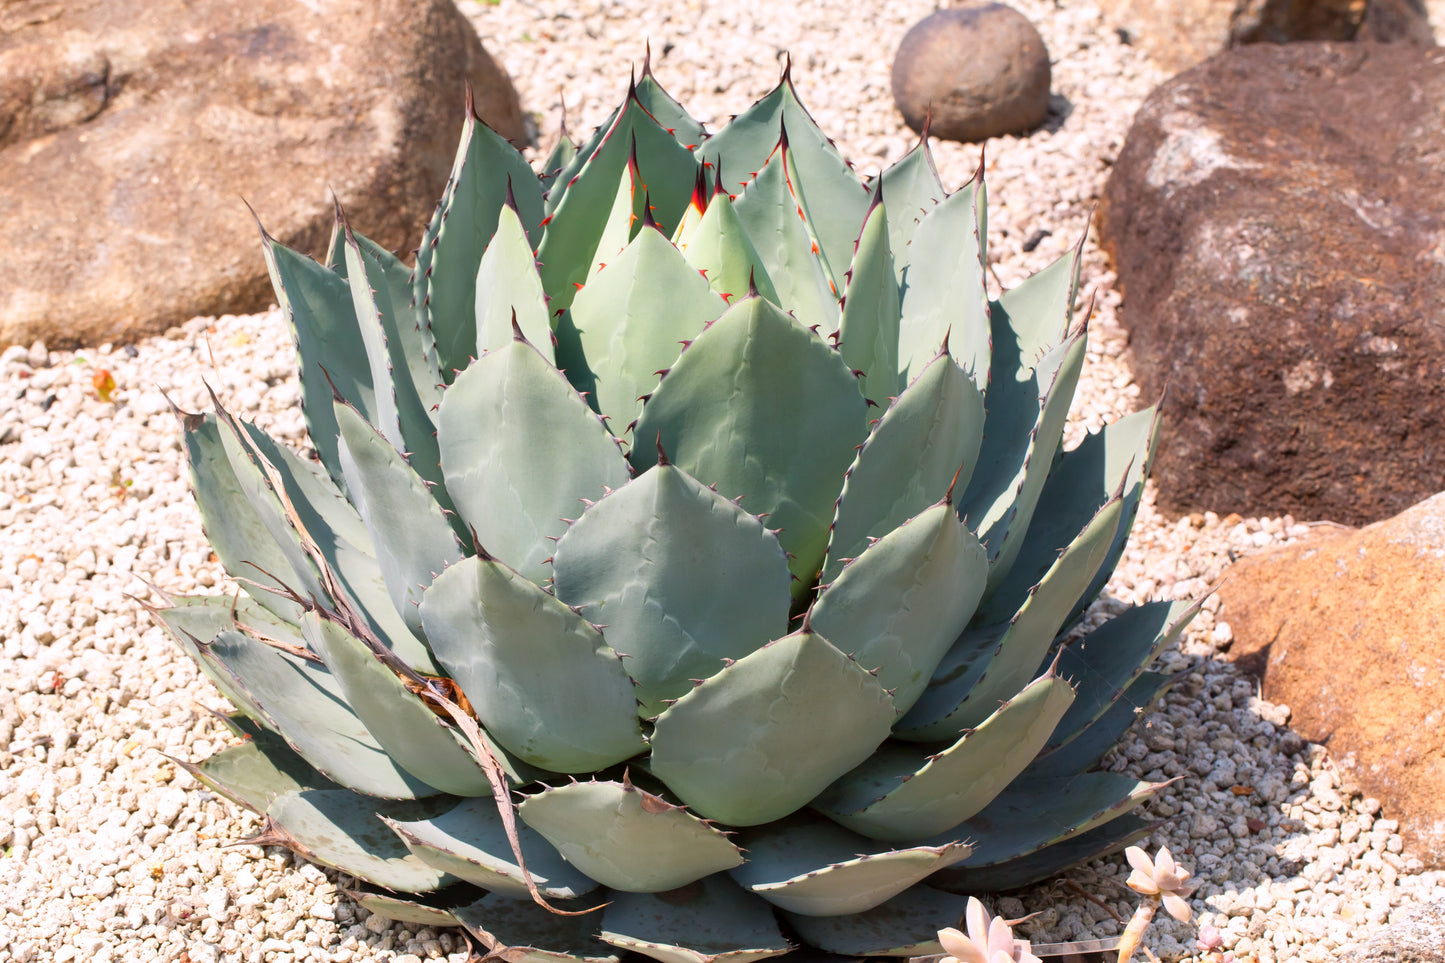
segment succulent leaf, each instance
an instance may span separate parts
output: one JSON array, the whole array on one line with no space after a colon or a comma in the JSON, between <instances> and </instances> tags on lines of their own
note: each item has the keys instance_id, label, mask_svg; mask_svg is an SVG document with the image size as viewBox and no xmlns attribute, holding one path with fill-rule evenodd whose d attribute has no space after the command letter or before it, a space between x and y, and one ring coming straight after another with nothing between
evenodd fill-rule
<instances>
[{"instance_id":1,"label":"succulent leaf","mask_svg":"<svg viewBox=\"0 0 1445 963\"><path fill-rule=\"evenodd\" d=\"M939 177L926 138L921 138L918 144L899 160L879 175L879 181L887 198L887 227L895 280L901 284L911 255L911 243L919 224L935 206L948 196Z\"/></svg>"},{"instance_id":2,"label":"succulent leaf","mask_svg":"<svg viewBox=\"0 0 1445 963\"><path fill-rule=\"evenodd\" d=\"M653 118L636 98L631 96L567 187L552 212L538 249L543 285L552 297L549 308L555 312L569 308L577 289L587 281L600 254L599 248L621 181L626 182L628 159L634 150L641 163L640 180L647 185L646 199L654 208L652 215L658 224L674 229L687 206L696 179L697 165L691 152ZM633 214L641 219L644 196L633 196Z\"/></svg>"},{"instance_id":3,"label":"succulent leaf","mask_svg":"<svg viewBox=\"0 0 1445 963\"><path fill-rule=\"evenodd\" d=\"M848 277L839 323L840 353L849 367L862 373L859 383L860 391L876 403L882 404L897 392L898 351L901 299L894 268L895 258L889 239L888 220L881 193L876 193L858 239L857 248Z\"/></svg>"},{"instance_id":4,"label":"succulent leaf","mask_svg":"<svg viewBox=\"0 0 1445 963\"><path fill-rule=\"evenodd\" d=\"M1053 741L1059 744L1057 748L1046 748L1024 773L1025 777L1048 777L1072 775L1094 769L1157 699L1179 680L1179 676L1152 672L1142 672L1123 690L1101 715L1079 728L1066 731L1067 719L1056 729Z\"/></svg>"},{"instance_id":5,"label":"succulent leaf","mask_svg":"<svg viewBox=\"0 0 1445 963\"><path fill-rule=\"evenodd\" d=\"M731 176L725 186L731 194L757 172L761 171L786 129L794 154L798 180L813 199L811 230L818 238L823 256L832 264L848 265L869 201L868 192L798 98L790 78L786 74L774 90L733 119L720 132L704 141L698 151L699 159Z\"/></svg>"},{"instance_id":6,"label":"succulent leaf","mask_svg":"<svg viewBox=\"0 0 1445 963\"><path fill-rule=\"evenodd\" d=\"M982 625L1005 620L1022 605L1030 589L1042 578L1054 561L1094 515L1115 495L1123 496L1123 518L1108 555L1091 585L1080 597L1068 622L1072 622L1103 588L1122 554L1140 499L1160 427L1158 408L1151 408L1126 416L1084 439L1078 446L1057 456L1040 493L1035 514L1029 526L1026 539L1011 568L980 608L978 619Z\"/></svg>"},{"instance_id":7,"label":"succulent leaf","mask_svg":"<svg viewBox=\"0 0 1445 963\"><path fill-rule=\"evenodd\" d=\"M439 370L448 383L476 352L476 278L485 250L497 229L500 213L511 194L522 224L535 244L543 214L540 182L517 150L468 109L459 147L445 193L418 250L412 283L414 302L420 324L431 335L437 350Z\"/></svg>"},{"instance_id":8,"label":"succulent leaf","mask_svg":"<svg viewBox=\"0 0 1445 963\"><path fill-rule=\"evenodd\" d=\"M1061 437L1086 352L1083 331L1050 352L1033 371L1014 381L1001 377L991 385L986 400L990 416L986 418L978 465L961 500L961 514L990 550L990 590L1005 578L1020 550Z\"/></svg>"},{"instance_id":9,"label":"succulent leaf","mask_svg":"<svg viewBox=\"0 0 1445 963\"><path fill-rule=\"evenodd\" d=\"M300 623L310 648L322 658L343 694L367 729L392 759L421 781L441 791L462 796L491 796L491 787L485 772L471 755L459 733L447 725L378 658L374 651L340 624L315 612L308 612Z\"/></svg>"},{"instance_id":10,"label":"succulent leaf","mask_svg":"<svg viewBox=\"0 0 1445 963\"><path fill-rule=\"evenodd\" d=\"M291 330L301 364L302 406L311 439L321 463L339 483L341 474L337 456L337 431L331 405L333 394L338 393L357 408L375 425L380 415L366 346L358 331L358 322L348 281L334 272L273 239L262 230L263 251L279 307Z\"/></svg>"},{"instance_id":11,"label":"succulent leaf","mask_svg":"<svg viewBox=\"0 0 1445 963\"><path fill-rule=\"evenodd\" d=\"M738 887L721 874L706 877L684 887L660 893L616 893L604 912L600 939L623 950L635 952L666 963L746 963L783 954L794 948L784 937L768 904Z\"/></svg>"},{"instance_id":12,"label":"succulent leaf","mask_svg":"<svg viewBox=\"0 0 1445 963\"><path fill-rule=\"evenodd\" d=\"M940 660L969 621L986 581L987 563L982 545L959 521L950 503L940 502L876 541L823 590L810 616L815 629L866 668L876 672L879 683L891 692L897 712L906 713L926 688Z\"/></svg>"},{"instance_id":13,"label":"succulent leaf","mask_svg":"<svg viewBox=\"0 0 1445 963\"><path fill-rule=\"evenodd\" d=\"M944 658L924 694L894 730L897 736L910 740L925 741L951 738L964 729L981 724L1001 702L1012 698L1038 670L1080 591L1091 582L1108 551L1122 514L1122 501L1117 498L1104 507L1058 559L1007 626L967 630Z\"/></svg>"},{"instance_id":14,"label":"succulent leaf","mask_svg":"<svg viewBox=\"0 0 1445 963\"><path fill-rule=\"evenodd\" d=\"M778 819L801 808L831 782L863 761L886 737L895 712L891 699L870 673L818 635L805 629L769 644L707 678L658 717L651 739L650 770L695 811L707 818L739 826L750 826Z\"/></svg>"},{"instance_id":15,"label":"succulent leaf","mask_svg":"<svg viewBox=\"0 0 1445 963\"><path fill-rule=\"evenodd\" d=\"M418 607L423 591L440 571L464 557L448 521L420 477L412 471L403 456L350 406L337 401L335 415L341 434L339 457L345 479L375 547L377 560L393 605L413 634L421 635L421 622Z\"/></svg>"},{"instance_id":16,"label":"succulent leaf","mask_svg":"<svg viewBox=\"0 0 1445 963\"><path fill-rule=\"evenodd\" d=\"M986 260L983 255L980 196L983 182L978 178L932 208L920 221L909 248L907 269L901 282L901 313L898 355L900 389L908 384L936 354L939 346L948 338L956 360L970 375L981 394L990 384L990 336L989 305L985 285Z\"/></svg>"},{"instance_id":17,"label":"succulent leaf","mask_svg":"<svg viewBox=\"0 0 1445 963\"><path fill-rule=\"evenodd\" d=\"M1068 682L1050 672L1031 683L974 729L964 732L954 744L936 753L915 745L889 742L856 770L842 777L814 801L814 808L854 831L878 840L915 840L946 832L979 812L1030 765L1075 697Z\"/></svg>"},{"instance_id":18,"label":"succulent leaf","mask_svg":"<svg viewBox=\"0 0 1445 963\"><path fill-rule=\"evenodd\" d=\"M529 891L493 799L465 799L446 812L427 819L408 821L382 818L414 854L436 869L496 893L519 899L529 899ZM528 826L517 828L527 870L544 896L565 901L594 891L598 884L580 872Z\"/></svg>"},{"instance_id":19,"label":"succulent leaf","mask_svg":"<svg viewBox=\"0 0 1445 963\"><path fill-rule=\"evenodd\" d=\"M319 773L268 730L262 729L258 735L241 744L220 751L198 766L182 762L184 768L209 788L257 814L264 814L275 798L284 793L306 789L337 789L336 784Z\"/></svg>"},{"instance_id":20,"label":"succulent leaf","mask_svg":"<svg viewBox=\"0 0 1445 963\"><path fill-rule=\"evenodd\" d=\"M871 432L848 471L836 510L823 577L825 582L837 577L845 559L857 557L871 541L882 537L955 490L962 491L980 447L985 419L983 400L967 375L943 353L924 368L916 380L897 398Z\"/></svg>"},{"instance_id":21,"label":"succulent leaf","mask_svg":"<svg viewBox=\"0 0 1445 963\"><path fill-rule=\"evenodd\" d=\"M827 952L859 957L910 957L934 955L943 952L935 933L959 922L964 911L964 899L927 885L916 885L881 905L859 914L823 917L785 914L789 924L810 944Z\"/></svg>"},{"instance_id":22,"label":"succulent leaf","mask_svg":"<svg viewBox=\"0 0 1445 963\"><path fill-rule=\"evenodd\" d=\"M511 963L618 963L619 956L597 940L600 927L599 914L563 915L553 913L533 902L511 898L501 894L489 894L474 902L453 908L451 912L467 930L488 948L490 956Z\"/></svg>"},{"instance_id":23,"label":"succulent leaf","mask_svg":"<svg viewBox=\"0 0 1445 963\"><path fill-rule=\"evenodd\" d=\"M539 583L551 574L545 563L552 553L551 538L560 537L582 508L582 500L600 498L608 488L621 488L629 479L626 461L611 436L566 379L529 344L515 340L477 360L459 376L443 398L438 425L443 473L460 513L483 546L525 576Z\"/></svg>"},{"instance_id":24,"label":"succulent leaf","mask_svg":"<svg viewBox=\"0 0 1445 963\"><path fill-rule=\"evenodd\" d=\"M749 298L729 309L684 351L644 408L634 435L640 439L658 439L672 462L755 514L765 515L791 556L795 599L812 584L821 565L833 509L845 471L865 433L866 404L850 371L832 348L778 308L761 298ZM650 446L639 444L632 452L633 465L641 471L656 461Z\"/></svg>"},{"instance_id":25,"label":"succulent leaf","mask_svg":"<svg viewBox=\"0 0 1445 963\"><path fill-rule=\"evenodd\" d=\"M712 290L732 303L742 300L752 287L760 296L776 304L782 303L760 254L738 216L733 200L723 191L712 196L702 217L684 239L678 238L676 243L689 264L705 276Z\"/></svg>"},{"instance_id":26,"label":"succulent leaf","mask_svg":"<svg viewBox=\"0 0 1445 963\"><path fill-rule=\"evenodd\" d=\"M355 792L386 799L409 799L434 795L438 791L410 774L387 753L346 701L337 679L322 665L291 655L234 630L220 633L203 651L215 666L226 672L263 714L261 720L313 768L340 785Z\"/></svg>"},{"instance_id":27,"label":"succulent leaf","mask_svg":"<svg viewBox=\"0 0 1445 963\"><path fill-rule=\"evenodd\" d=\"M1078 681L1079 698L1064 718L1047 748L1054 751L1066 744L1069 738L1097 719L1117 700L1119 696L1168 645L1176 641L1198 613L1204 601L1203 600L1148 603L1128 610L1061 650L1059 658L1059 674Z\"/></svg>"},{"instance_id":28,"label":"succulent leaf","mask_svg":"<svg viewBox=\"0 0 1445 963\"><path fill-rule=\"evenodd\" d=\"M421 603L422 623L437 659L466 694L483 728L504 748L532 765L556 772L590 772L630 758L644 749L631 682L616 653L607 646L598 630L564 604L495 559L476 555L448 568L427 589Z\"/></svg>"},{"instance_id":29,"label":"succulent leaf","mask_svg":"<svg viewBox=\"0 0 1445 963\"><path fill-rule=\"evenodd\" d=\"M570 313L595 382L595 397L599 412L608 417L617 433L638 418L642 408L640 398L657 386L658 371L669 368L677 358L683 344L689 342L726 309L727 303L710 289L707 280L695 270L659 231L647 226L576 296Z\"/></svg>"},{"instance_id":30,"label":"succulent leaf","mask_svg":"<svg viewBox=\"0 0 1445 963\"><path fill-rule=\"evenodd\" d=\"M304 790L280 795L267 810L268 823L280 838L276 841L295 849L307 858L398 893L424 893L433 891L455 881L412 855L382 821L382 814L399 820L425 818L448 804L444 798L385 804L363 795L339 789L335 790Z\"/></svg>"},{"instance_id":31,"label":"succulent leaf","mask_svg":"<svg viewBox=\"0 0 1445 963\"><path fill-rule=\"evenodd\" d=\"M961 834L975 841L975 848L966 867L952 867L935 875L931 883L953 889L965 872L997 866L1029 855L1106 823L1134 808L1167 785L1139 781L1120 773L1093 772L1062 777L1017 780L984 810L942 836L953 838Z\"/></svg>"},{"instance_id":32,"label":"succulent leaf","mask_svg":"<svg viewBox=\"0 0 1445 963\"><path fill-rule=\"evenodd\" d=\"M219 425L214 415L185 414L181 416L186 455L203 525L212 548L228 572L240 575L257 585L242 584L256 601L283 620L294 623L300 616L302 607L284 594L285 584L281 577L289 574L290 562L258 513L251 506L231 464L222 441ZM208 640L211 635L201 635L202 640Z\"/></svg>"},{"instance_id":33,"label":"succulent leaf","mask_svg":"<svg viewBox=\"0 0 1445 963\"><path fill-rule=\"evenodd\" d=\"M477 340L473 354L475 358L505 346L513 340L517 328L532 345L548 345L551 337L551 326L546 296L542 286L532 248L519 214L512 205L503 205L497 216L497 228L483 254L477 271L475 307Z\"/></svg>"},{"instance_id":34,"label":"succulent leaf","mask_svg":"<svg viewBox=\"0 0 1445 963\"><path fill-rule=\"evenodd\" d=\"M767 271L778 298L777 304L789 312L805 327L817 326L824 335L837 331L840 317L839 298L842 292L837 290L818 254L804 218L800 200L788 177L788 147L781 144L733 204L733 209Z\"/></svg>"},{"instance_id":35,"label":"succulent leaf","mask_svg":"<svg viewBox=\"0 0 1445 963\"><path fill-rule=\"evenodd\" d=\"M590 878L621 892L655 892L673 889L741 864L744 857L726 834L681 807L634 786L625 778L621 781L590 781L550 788L528 797L517 809L524 822L549 842L568 862Z\"/></svg>"},{"instance_id":36,"label":"succulent leaf","mask_svg":"<svg viewBox=\"0 0 1445 963\"><path fill-rule=\"evenodd\" d=\"M786 632L791 600L787 559L775 535L754 517L673 465L657 465L589 509L556 544L554 587L558 599L579 609L583 617L606 626L607 641L620 652L635 682L642 716L649 717L663 711L664 701L678 698L691 689L693 679L705 678L720 670L727 659L737 660Z\"/></svg>"},{"instance_id":37,"label":"succulent leaf","mask_svg":"<svg viewBox=\"0 0 1445 963\"><path fill-rule=\"evenodd\" d=\"M735 880L779 908L796 915L833 917L863 913L889 900L937 870L966 859L972 848L959 842L886 850L875 841L823 820L796 817L743 833L742 839L749 861L730 872Z\"/></svg>"}]
</instances>

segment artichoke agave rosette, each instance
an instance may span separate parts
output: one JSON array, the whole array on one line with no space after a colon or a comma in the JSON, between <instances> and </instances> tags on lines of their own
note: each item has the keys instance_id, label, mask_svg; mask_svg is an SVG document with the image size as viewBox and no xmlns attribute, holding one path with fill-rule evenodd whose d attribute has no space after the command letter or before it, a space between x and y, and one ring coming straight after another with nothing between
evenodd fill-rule
<instances>
[{"instance_id":1,"label":"artichoke agave rosette","mask_svg":"<svg viewBox=\"0 0 1445 963\"><path fill-rule=\"evenodd\" d=\"M620 109L580 147L563 136L540 175L469 110L455 167L411 269L339 221L324 264L262 237L278 300L296 338L313 461L226 413L181 416L196 494L212 546L245 595L180 599L157 615L238 710L229 723L248 740L190 768L204 783L267 818L262 837L378 887L356 895L369 910L409 921L463 925L507 959L612 958L629 949L666 961L751 960L784 953L798 941L852 956L939 952L935 933L962 917L963 893L1021 885L1136 839L1149 825L1128 811L1159 788L1095 766L1168 678L1142 670L1195 613L1191 605L1156 603L1135 608L1066 645L1066 634L1108 578L1123 549L1158 434L1153 410L1126 417L1065 452L1059 443L1084 354L1084 326L1075 316L1079 250L993 300L987 291L983 171L953 195L943 191L925 143L865 185L800 105L789 79L711 137L644 70Z\"/></svg>"}]
</instances>

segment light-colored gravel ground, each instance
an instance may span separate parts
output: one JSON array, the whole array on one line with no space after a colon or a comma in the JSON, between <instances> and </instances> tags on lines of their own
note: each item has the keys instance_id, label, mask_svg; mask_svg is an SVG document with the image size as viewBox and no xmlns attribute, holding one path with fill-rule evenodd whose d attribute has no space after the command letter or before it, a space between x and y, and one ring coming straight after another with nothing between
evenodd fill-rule
<instances>
[{"instance_id":1,"label":"light-colored gravel ground","mask_svg":"<svg viewBox=\"0 0 1445 963\"><path fill-rule=\"evenodd\" d=\"M0 361L0 824L0 961L388 960L465 959L464 946L453 934L389 926L338 897L335 878L277 851L223 846L258 829L258 821L203 791L161 753L201 760L228 739L206 712L225 704L130 598L150 582L174 593L221 591L225 576L211 559L186 485L176 426L159 392L192 410L203 407L202 378L216 386L232 408L298 446L302 441L293 356L275 313L197 321L139 345L66 353L11 348ZM1180 778L1150 810L1172 820L1155 835L1204 881L1192 904L1242 960L1324 960L1343 944L1366 937L1409 905L1445 896L1442 873L1422 873L1379 804L1344 790L1325 752L1289 731L1287 708L1268 704L1216 654L1232 637L1211 599L1181 649L1165 654L1165 668L1192 671L1156 712L1148 710L1115 765L1150 779ZM888 82L891 53L907 27L932 9L926 0L669 3L504 0L462 6L511 74L549 142L564 98L574 132L595 125L623 94L629 69L650 39L659 79L713 128L775 84L783 51L792 51L796 84L821 124L863 172L875 172L913 143L892 110ZM1086 4L1017 3L1039 25L1054 58L1055 115L1048 130L988 145L991 253L999 281L1008 286L1059 255L1082 231L1137 105L1161 77ZM1304 533L1292 519L1163 519L1145 504L1127 557L1095 617L1133 601L1198 595L1217 578L1231 558ZM1133 905L1114 859L995 903L1005 916L1041 913L1025 930L1040 940L1117 935ZM1124 364L1111 277L1091 239L1086 274L1095 305L1090 354L1070 433L1107 422L1143 404ZM978 162L978 148L938 143L935 154L947 185L960 184ZM1193 953L1193 928L1160 919L1149 943L1165 959ZM103 366L119 384L113 404L98 400L90 379ZM1039 228L1051 232L1028 254L1024 244Z\"/></svg>"}]
</instances>

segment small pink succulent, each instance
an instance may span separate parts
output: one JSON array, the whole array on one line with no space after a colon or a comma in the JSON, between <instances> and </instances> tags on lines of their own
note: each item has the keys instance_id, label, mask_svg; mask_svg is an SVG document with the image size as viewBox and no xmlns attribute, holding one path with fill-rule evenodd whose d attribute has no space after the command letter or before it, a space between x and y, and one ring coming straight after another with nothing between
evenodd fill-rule
<instances>
[{"instance_id":1,"label":"small pink succulent","mask_svg":"<svg viewBox=\"0 0 1445 963\"><path fill-rule=\"evenodd\" d=\"M1161 849L1153 860L1139 847L1131 846L1125 850L1125 855L1133 871L1126 881L1129 887L1147 896L1156 897L1161 900L1164 908L1170 915L1182 922L1187 922L1191 916L1191 910L1185 900L1195 889L1195 884L1186 882L1191 873L1177 865L1166 847Z\"/></svg>"},{"instance_id":2,"label":"small pink succulent","mask_svg":"<svg viewBox=\"0 0 1445 963\"><path fill-rule=\"evenodd\" d=\"M1040 959L1031 953L1029 940L1014 939L1010 923L1002 918L992 917L977 898L969 897L966 913L967 935L955 928L947 928L939 931L939 939L946 954L938 963L1043 963Z\"/></svg>"}]
</instances>

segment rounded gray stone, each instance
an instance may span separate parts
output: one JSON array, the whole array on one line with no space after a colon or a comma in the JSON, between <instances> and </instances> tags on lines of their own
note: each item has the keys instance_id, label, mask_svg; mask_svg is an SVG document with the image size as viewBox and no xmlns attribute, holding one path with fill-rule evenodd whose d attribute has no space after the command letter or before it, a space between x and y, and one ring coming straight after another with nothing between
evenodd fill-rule
<instances>
[{"instance_id":1,"label":"rounded gray stone","mask_svg":"<svg viewBox=\"0 0 1445 963\"><path fill-rule=\"evenodd\" d=\"M1041 35L1025 16L1004 4L988 4L939 10L914 25L903 38L892 68L892 89L896 105L911 128L921 132L927 118L932 135L956 141L978 141L1007 134L1023 134L1043 123L1048 114L1051 73L1049 56Z\"/></svg>"}]
</instances>

